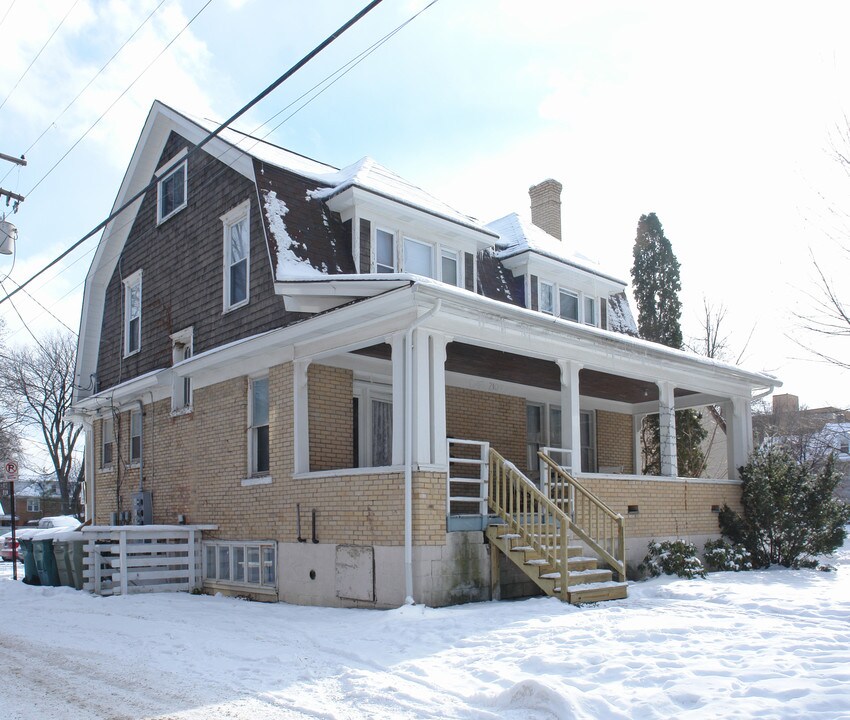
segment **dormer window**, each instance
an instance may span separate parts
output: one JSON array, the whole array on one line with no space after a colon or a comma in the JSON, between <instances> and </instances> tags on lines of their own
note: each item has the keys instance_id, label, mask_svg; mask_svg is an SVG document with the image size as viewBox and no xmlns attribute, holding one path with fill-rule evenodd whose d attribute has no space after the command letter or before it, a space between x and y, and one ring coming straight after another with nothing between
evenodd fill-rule
<instances>
[{"instance_id":1,"label":"dormer window","mask_svg":"<svg viewBox=\"0 0 850 720\"><path fill-rule=\"evenodd\" d=\"M560 317L577 322L579 313L579 299L578 294L567 290L560 290Z\"/></svg>"},{"instance_id":2,"label":"dormer window","mask_svg":"<svg viewBox=\"0 0 850 720\"><path fill-rule=\"evenodd\" d=\"M460 286L461 282L460 280L458 252L446 249L441 249L441 278L442 282L455 286Z\"/></svg>"},{"instance_id":3,"label":"dormer window","mask_svg":"<svg viewBox=\"0 0 850 720\"><path fill-rule=\"evenodd\" d=\"M539 287L539 307L540 311L546 314L555 315L554 302L554 287L552 284L544 282L540 282Z\"/></svg>"},{"instance_id":4,"label":"dormer window","mask_svg":"<svg viewBox=\"0 0 850 720\"><path fill-rule=\"evenodd\" d=\"M185 160L159 180L158 186L157 221L160 224L187 206L187 163Z\"/></svg>"},{"instance_id":5,"label":"dormer window","mask_svg":"<svg viewBox=\"0 0 850 720\"><path fill-rule=\"evenodd\" d=\"M599 323L597 321L596 304L596 299L593 297L585 296L584 301L584 323L595 326Z\"/></svg>"},{"instance_id":6,"label":"dormer window","mask_svg":"<svg viewBox=\"0 0 850 720\"><path fill-rule=\"evenodd\" d=\"M378 273L395 273L395 238L393 233L379 228L375 231L375 271Z\"/></svg>"},{"instance_id":7,"label":"dormer window","mask_svg":"<svg viewBox=\"0 0 850 720\"><path fill-rule=\"evenodd\" d=\"M427 277L434 277L433 247L431 245L405 236L404 241L404 271L408 273L415 274Z\"/></svg>"}]
</instances>

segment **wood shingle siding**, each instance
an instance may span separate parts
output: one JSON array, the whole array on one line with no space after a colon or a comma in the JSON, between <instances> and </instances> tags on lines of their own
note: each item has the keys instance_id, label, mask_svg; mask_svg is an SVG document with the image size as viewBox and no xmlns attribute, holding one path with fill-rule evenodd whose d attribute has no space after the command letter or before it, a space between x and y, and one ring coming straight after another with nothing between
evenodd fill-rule
<instances>
[{"instance_id":1,"label":"wood shingle siding","mask_svg":"<svg viewBox=\"0 0 850 720\"><path fill-rule=\"evenodd\" d=\"M157 226L156 221L157 192L153 190L145 195L107 289L97 368L98 388L104 389L137 376L172 364L171 333L194 326L194 354L258 333L294 322L305 315L286 312L283 300L274 293L272 270L255 185L242 175L202 150L188 157L188 206ZM250 283L248 304L223 314L224 234L220 216L246 200L250 200ZM122 281L140 268L142 272L141 350L133 355L123 358L124 295ZM172 132L160 157L160 167L189 143Z\"/></svg>"},{"instance_id":2,"label":"wood shingle siding","mask_svg":"<svg viewBox=\"0 0 850 720\"><path fill-rule=\"evenodd\" d=\"M360 219L359 228L360 256L360 273L366 274L371 272L371 224L369 220L365 219Z\"/></svg>"}]
</instances>

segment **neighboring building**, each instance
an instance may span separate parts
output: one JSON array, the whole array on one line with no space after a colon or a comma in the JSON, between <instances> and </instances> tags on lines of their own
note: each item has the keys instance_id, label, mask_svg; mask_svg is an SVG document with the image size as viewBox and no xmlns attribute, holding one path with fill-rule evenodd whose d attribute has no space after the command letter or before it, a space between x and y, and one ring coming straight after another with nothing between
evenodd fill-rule
<instances>
[{"instance_id":1,"label":"neighboring building","mask_svg":"<svg viewBox=\"0 0 850 720\"><path fill-rule=\"evenodd\" d=\"M507 586L512 565L486 542L488 472L538 476L537 450L550 445L587 489L624 517L629 563L640 561L650 538L686 537L698 542L717 533L717 512L724 503L739 506L740 488L733 474L752 448L750 405L753 395L780 385L776 379L637 339L623 281L602 271L560 237L560 185L551 179L532 188L532 222L511 214L487 225L455 210L366 157L343 171L227 129L197 152L190 151L214 126L154 103L116 200L116 209L154 180L151 188L106 228L86 280L76 373L74 410L87 426L87 513L97 524L132 521L135 507L145 522L215 524L218 530L205 533L205 587L304 604L391 607L410 599L432 605L488 598L499 570ZM720 480L676 478L675 410L713 403L725 408L728 473ZM638 475L639 427L645 414L661 414L663 478ZM513 516L519 525L529 520L521 507Z\"/></svg>"},{"instance_id":2,"label":"neighboring building","mask_svg":"<svg viewBox=\"0 0 850 720\"><path fill-rule=\"evenodd\" d=\"M15 516L17 525L22 526L31 521L36 521L44 517L56 516L61 514L62 502L55 482L35 482L17 481L15 485ZM2 517L2 525L7 526L11 524L11 515L4 510L0 510ZM10 499L8 494L4 496L2 508L10 508ZM8 485L4 483L4 492L9 492L5 489Z\"/></svg>"}]
</instances>

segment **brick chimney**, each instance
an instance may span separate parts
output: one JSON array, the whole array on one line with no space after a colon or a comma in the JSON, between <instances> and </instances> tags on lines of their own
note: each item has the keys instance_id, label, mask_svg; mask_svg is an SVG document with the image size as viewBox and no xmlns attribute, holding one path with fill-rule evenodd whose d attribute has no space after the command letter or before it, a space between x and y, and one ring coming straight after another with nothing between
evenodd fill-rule
<instances>
[{"instance_id":1,"label":"brick chimney","mask_svg":"<svg viewBox=\"0 0 850 720\"><path fill-rule=\"evenodd\" d=\"M773 403L773 413L778 418L784 418L799 411L799 401L798 396L790 394L781 394L779 395L774 395L772 399Z\"/></svg>"},{"instance_id":2,"label":"brick chimney","mask_svg":"<svg viewBox=\"0 0 850 720\"><path fill-rule=\"evenodd\" d=\"M529 188L529 192L531 203L531 215L532 223L558 239L562 239L561 228L561 202L560 197L562 189L562 184L552 178L544 180L540 183Z\"/></svg>"}]
</instances>

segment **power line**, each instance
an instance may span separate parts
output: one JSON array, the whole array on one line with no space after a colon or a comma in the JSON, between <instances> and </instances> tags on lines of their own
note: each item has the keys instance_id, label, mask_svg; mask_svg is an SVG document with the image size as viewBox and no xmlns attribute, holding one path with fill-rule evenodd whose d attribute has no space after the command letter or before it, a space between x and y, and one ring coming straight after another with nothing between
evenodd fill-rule
<instances>
[{"instance_id":1,"label":"power line","mask_svg":"<svg viewBox=\"0 0 850 720\"><path fill-rule=\"evenodd\" d=\"M196 152L252 107L270 94L311 60L337 39L384 0L373 0L370 3L287 70L286 72L194 146L188 150L187 157ZM145 186L91 230L18 287L0 300L0 304L9 299L50 268L54 266L84 242L106 226L157 184L159 178L155 178Z\"/></svg>"},{"instance_id":2,"label":"power line","mask_svg":"<svg viewBox=\"0 0 850 720\"><path fill-rule=\"evenodd\" d=\"M62 19L58 25L30 63L22 75L14 85L0 105L1 110L20 83L28 73L31 68L38 59L44 50L64 23L67 18L71 13L79 2L79 0L75 0L75 2Z\"/></svg>"},{"instance_id":3,"label":"power line","mask_svg":"<svg viewBox=\"0 0 850 720\"><path fill-rule=\"evenodd\" d=\"M24 289L24 293L40 307L58 322L76 336L78 336L77 332L71 328L63 321L59 318L49 309L45 306L28 291ZM17 286L19 284L11 278L6 278ZM29 325L27 325L27 329L29 329Z\"/></svg>"},{"instance_id":4,"label":"power line","mask_svg":"<svg viewBox=\"0 0 850 720\"><path fill-rule=\"evenodd\" d=\"M14 6L16 1L17 0L12 0L11 4L9 6L3 16L0 20L0 28L2 28L3 24L4 24L7 17Z\"/></svg>"},{"instance_id":5,"label":"power line","mask_svg":"<svg viewBox=\"0 0 850 720\"><path fill-rule=\"evenodd\" d=\"M158 60L212 2L212 0L208 0L201 8L142 71L118 96L83 134L71 146L47 172L36 183L28 192L26 196L30 196L33 192L64 160L100 122L105 116Z\"/></svg>"},{"instance_id":6,"label":"power line","mask_svg":"<svg viewBox=\"0 0 850 720\"><path fill-rule=\"evenodd\" d=\"M24 155L29 154L32 150L44 136L63 116L80 97L105 70L120 53L138 33L150 20L153 16L167 0L160 0L159 4L149 13L145 19L121 45L109 59L91 78L88 82L77 94L59 114L39 135L33 143L25 150ZM10 168L0 181L1 184L14 168Z\"/></svg>"}]
</instances>

